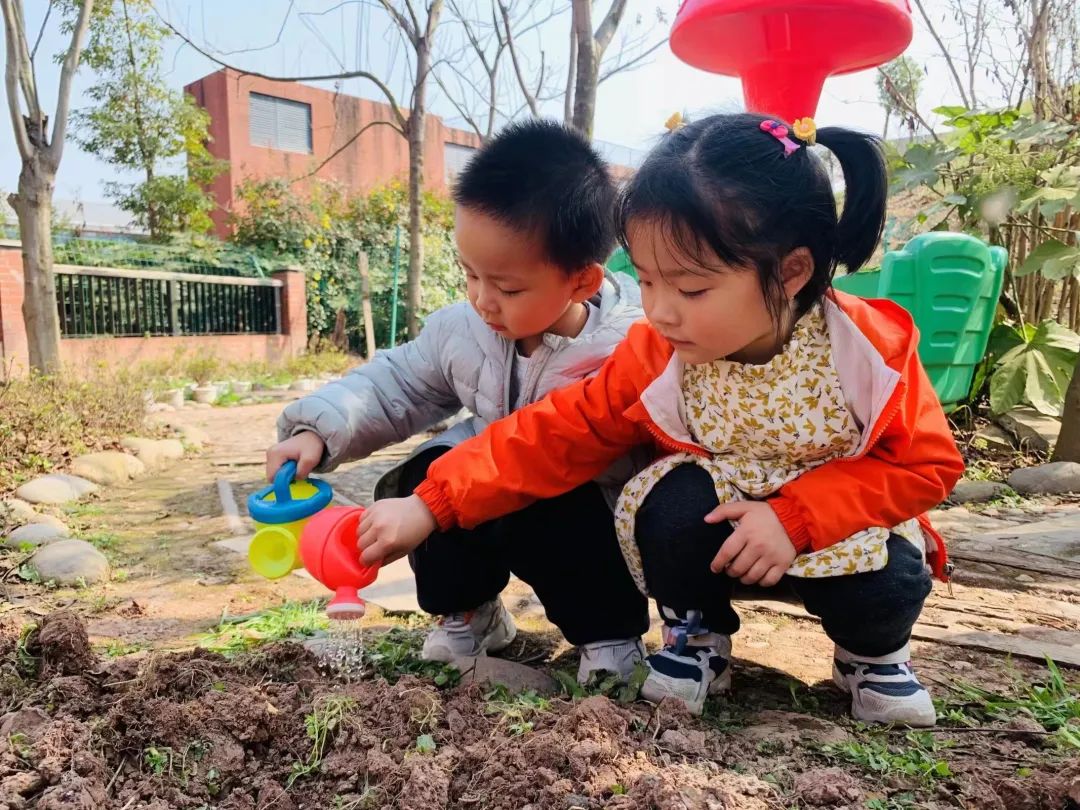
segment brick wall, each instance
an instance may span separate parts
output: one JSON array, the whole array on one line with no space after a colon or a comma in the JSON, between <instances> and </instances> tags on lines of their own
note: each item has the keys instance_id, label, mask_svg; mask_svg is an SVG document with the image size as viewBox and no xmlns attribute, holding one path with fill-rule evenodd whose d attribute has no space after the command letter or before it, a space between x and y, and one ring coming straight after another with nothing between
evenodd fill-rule
<instances>
[{"instance_id":1,"label":"brick wall","mask_svg":"<svg viewBox=\"0 0 1080 810\"><path fill-rule=\"evenodd\" d=\"M281 281L280 334L224 335L170 337L62 338L60 350L62 361L76 371L103 361L113 366L124 366L145 361L169 359L179 350L193 352L207 349L224 362L264 361L271 362L283 361L302 353L307 344L305 279L302 271L295 269L275 273L273 277ZM24 373L28 367L27 339L21 308L23 299L23 276L20 243L0 240L0 357L5 368L10 367L14 373Z\"/></svg>"}]
</instances>

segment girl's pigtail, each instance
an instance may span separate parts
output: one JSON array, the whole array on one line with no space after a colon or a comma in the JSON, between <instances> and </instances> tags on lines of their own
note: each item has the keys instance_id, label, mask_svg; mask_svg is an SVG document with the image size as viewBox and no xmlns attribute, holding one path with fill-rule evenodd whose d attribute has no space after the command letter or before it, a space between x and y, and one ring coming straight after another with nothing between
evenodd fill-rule
<instances>
[{"instance_id":1,"label":"girl's pigtail","mask_svg":"<svg viewBox=\"0 0 1080 810\"><path fill-rule=\"evenodd\" d=\"M843 210L838 223L834 254L835 263L844 265L848 272L855 272L871 258L883 233L888 185L885 160L880 140L876 137L841 128L830 127L817 130L817 142L830 150L837 158L842 168L846 187Z\"/></svg>"}]
</instances>

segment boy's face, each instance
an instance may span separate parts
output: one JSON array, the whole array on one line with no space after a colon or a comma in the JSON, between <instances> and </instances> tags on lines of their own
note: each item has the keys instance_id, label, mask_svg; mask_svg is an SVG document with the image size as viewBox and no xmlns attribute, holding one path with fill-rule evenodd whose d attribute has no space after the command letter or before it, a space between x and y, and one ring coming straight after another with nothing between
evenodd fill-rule
<instances>
[{"instance_id":1,"label":"boy's face","mask_svg":"<svg viewBox=\"0 0 1080 810\"><path fill-rule=\"evenodd\" d=\"M538 241L478 211L458 205L455 215L455 236L459 261L466 275L468 299L476 311L492 330L505 338L516 341L534 337L546 332L560 333L561 324L576 319L570 317L574 304L583 302L596 293L602 282L602 270L598 265L570 275L546 259Z\"/></svg>"}]
</instances>

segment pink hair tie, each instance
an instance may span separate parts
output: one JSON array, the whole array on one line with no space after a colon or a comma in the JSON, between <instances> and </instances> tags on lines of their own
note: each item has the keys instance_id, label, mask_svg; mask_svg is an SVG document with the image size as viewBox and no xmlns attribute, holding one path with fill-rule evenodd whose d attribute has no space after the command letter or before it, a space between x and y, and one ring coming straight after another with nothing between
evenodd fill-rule
<instances>
[{"instance_id":1,"label":"pink hair tie","mask_svg":"<svg viewBox=\"0 0 1080 810\"><path fill-rule=\"evenodd\" d=\"M760 129L776 138L784 146L784 158L788 157L801 147L789 138L789 131L787 127L773 120L765 120L760 123Z\"/></svg>"}]
</instances>

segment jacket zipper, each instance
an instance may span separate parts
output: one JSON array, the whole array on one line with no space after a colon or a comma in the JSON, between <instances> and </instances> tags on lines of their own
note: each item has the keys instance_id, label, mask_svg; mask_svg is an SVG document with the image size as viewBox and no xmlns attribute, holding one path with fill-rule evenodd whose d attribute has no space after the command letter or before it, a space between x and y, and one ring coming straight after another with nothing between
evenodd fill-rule
<instances>
[{"instance_id":1,"label":"jacket zipper","mask_svg":"<svg viewBox=\"0 0 1080 810\"><path fill-rule=\"evenodd\" d=\"M650 418L644 422L647 431L653 438L657 444L673 452L684 452L703 457L709 457L708 452L696 445L676 441L663 432Z\"/></svg>"}]
</instances>

